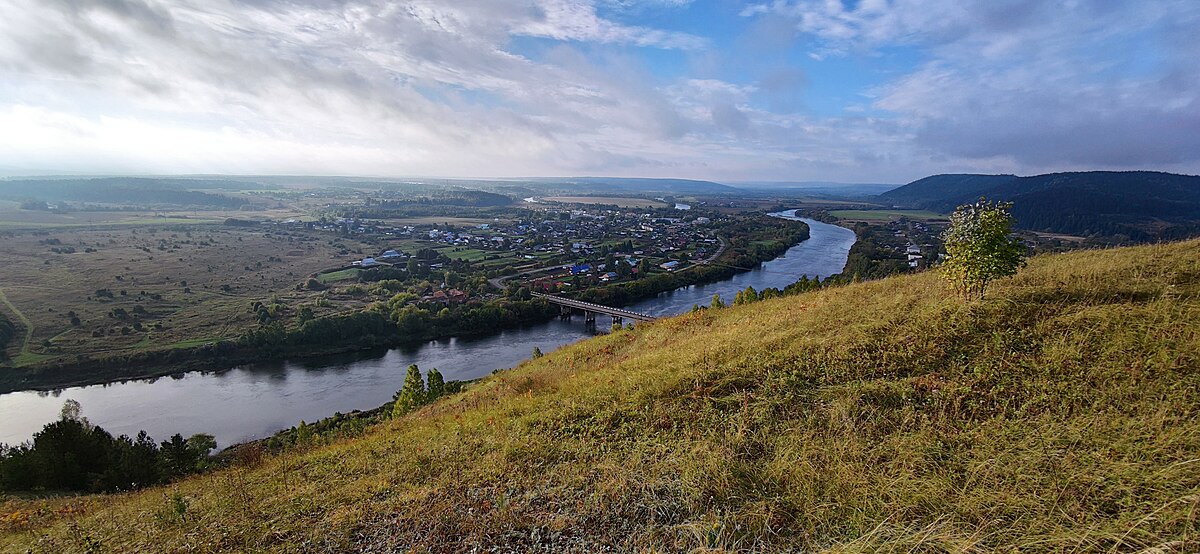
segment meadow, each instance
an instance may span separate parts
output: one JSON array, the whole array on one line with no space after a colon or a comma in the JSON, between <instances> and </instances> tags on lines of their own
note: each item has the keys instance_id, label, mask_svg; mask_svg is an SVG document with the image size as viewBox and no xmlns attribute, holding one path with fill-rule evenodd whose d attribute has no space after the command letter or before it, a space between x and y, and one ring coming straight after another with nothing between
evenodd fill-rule
<instances>
[{"instance_id":1,"label":"meadow","mask_svg":"<svg viewBox=\"0 0 1200 554\"><path fill-rule=\"evenodd\" d=\"M742 306L699 311L580 342L485 379L466 390L351 437L312 437L277 456L246 449L235 466L161 488L112 496L9 500L0 505L0 549L15 552L158 551L450 551L943 552L1200 552L1200 240L1179 243L1035 257L1019 275L993 284L985 301L964 303L932 272L836 287Z\"/></svg>"},{"instance_id":2,"label":"meadow","mask_svg":"<svg viewBox=\"0 0 1200 554\"><path fill-rule=\"evenodd\" d=\"M257 323L251 302L276 300L291 305L314 301L319 292L295 289L312 273L346 264L361 252L373 252L374 247L346 239L303 235L268 227L233 227L214 224L161 225L151 220L128 226L88 226L0 232L0 259L0 310L22 326L26 336L7 350L18 368L53 361L75 361L79 356L100 357L228 339ZM324 309L314 306L318 313L339 309L335 306Z\"/></svg>"}]
</instances>

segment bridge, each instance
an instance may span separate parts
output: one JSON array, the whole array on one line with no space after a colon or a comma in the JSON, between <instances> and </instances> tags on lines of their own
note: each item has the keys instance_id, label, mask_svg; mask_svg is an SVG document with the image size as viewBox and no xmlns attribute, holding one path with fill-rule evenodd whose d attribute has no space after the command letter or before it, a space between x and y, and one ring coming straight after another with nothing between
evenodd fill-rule
<instances>
[{"instance_id":1,"label":"bridge","mask_svg":"<svg viewBox=\"0 0 1200 554\"><path fill-rule=\"evenodd\" d=\"M541 298L562 307L562 317L569 317L571 311L577 309L585 312L585 323L595 323L595 317L597 313L608 315L612 318L614 324L619 324L624 319L629 319L637 321L652 321L656 317L637 312L601 305L543 293L531 292L532 297Z\"/></svg>"}]
</instances>

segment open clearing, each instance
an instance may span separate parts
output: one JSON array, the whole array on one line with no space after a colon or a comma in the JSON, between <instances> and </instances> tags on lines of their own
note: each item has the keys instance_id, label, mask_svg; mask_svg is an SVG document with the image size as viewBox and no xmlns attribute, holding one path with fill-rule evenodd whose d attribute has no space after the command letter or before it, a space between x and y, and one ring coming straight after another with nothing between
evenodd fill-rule
<instances>
[{"instance_id":1,"label":"open clearing","mask_svg":"<svg viewBox=\"0 0 1200 554\"><path fill-rule=\"evenodd\" d=\"M911 219L928 220L946 220L948 216L925 210L833 210L828 213L840 219L855 221L885 221L898 219L902 217Z\"/></svg>"},{"instance_id":2,"label":"open clearing","mask_svg":"<svg viewBox=\"0 0 1200 554\"><path fill-rule=\"evenodd\" d=\"M632 197L599 197L577 196L556 196L542 198L543 201L550 202L582 204L593 204L614 205L624 208L664 207L668 204L656 200L644 198Z\"/></svg>"},{"instance_id":3,"label":"open clearing","mask_svg":"<svg viewBox=\"0 0 1200 554\"><path fill-rule=\"evenodd\" d=\"M235 337L244 329L258 324L249 304L276 298L289 306L310 303L317 314L340 310L348 300L334 296L320 308L314 301L323 293L295 288L313 273L347 264L352 259L376 252L379 247L348 238L262 226L244 228L219 225L149 225L144 223L130 226L61 228L50 230L0 231L0 283L11 308L1 307L32 332L24 345L9 344L14 366L26 366L55 358L69 362L82 355L102 357L183 344L202 336L212 340Z\"/></svg>"},{"instance_id":4,"label":"open clearing","mask_svg":"<svg viewBox=\"0 0 1200 554\"><path fill-rule=\"evenodd\" d=\"M362 270L356 269L345 269L343 270L320 274L317 278L321 283L329 283L346 280L357 279Z\"/></svg>"}]
</instances>

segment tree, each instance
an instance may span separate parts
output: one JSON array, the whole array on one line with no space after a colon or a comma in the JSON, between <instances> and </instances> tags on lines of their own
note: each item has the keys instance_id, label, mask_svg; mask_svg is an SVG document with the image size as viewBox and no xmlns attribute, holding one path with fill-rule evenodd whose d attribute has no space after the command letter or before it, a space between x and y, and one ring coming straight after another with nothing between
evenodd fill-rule
<instances>
[{"instance_id":1,"label":"tree","mask_svg":"<svg viewBox=\"0 0 1200 554\"><path fill-rule=\"evenodd\" d=\"M531 358L533 359L537 359L543 357L543 353L538 346L534 346L532 352Z\"/></svg>"},{"instance_id":2,"label":"tree","mask_svg":"<svg viewBox=\"0 0 1200 554\"><path fill-rule=\"evenodd\" d=\"M186 442L191 449L195 452L202 462L207 459L210 454L217 446L215 438L213 435L205 433L197 433L188 438Z\"/></svg>"},{"instance_id":3,"label":"tree","mask_svg":"<svg viewBox=\"0 0 1200 554\"><path fill-rule=\"evenodd\" d=\"M941 273L965 299L977 297L981 300L989 283L995 279L1015 275L1018 269L1024 265L1024 247L1020 240L1011 236L1012 228L1011 203L995 203L981 198L977 203L959 206L950 217L950 225L942 235L948 259L941 265Z\"/></svg>"},{"instance_id":4,"label":"tree","mask_svg":"<svg viewBox=\"0 0 1200 554\"><path fill-rule=\"evenodd\" d=\"M181 434L176 433L168 440L161 443L159 460L162 474L167 479L190 474L195 471L200 460L195 450L189 447L188 443Z\"/></svg>"},{"instance_id":5,"label":"tree","mask_svg":"<svg viewBox=\"0 0 1200 554\"><path fill-rule=\"evenodd\" d=\"M725 307L725 305L721 298L719 294L714 294L711 301L710 307L716 309Z\"/></svg>"},{"instance_id":6,"label":"tree","mask_svg":"<svg viewBox=\"0 0 1200 554\"><path fill-rule=\"evenodd\" d=\"M112 436L101 429L92 427L79 417L67 417L68 409L64 406L64 416L59 420L45 426L43 430L34 435L32 446L33 464L38 474L38 485L46 489L79 491L92 489L93 481L100 477L109 464L108 455Z\"/></svg>"},{"instance_id":7,"label":"tree","mask_svg":"<svg viewBox=\"0 0 1200 554\"><path fill-rule=\"evenodd\" d=\"M394 416L399 416L404 414L419 406L425 402L426 394L424 382L420 371L417 365L414 364L409 366L404 384L401 390L397 392L394 398L393 413Z\"/></svg>"},{"instance_id":8,"label":"tree","mask_svg":"<svg viewBox=\"0 0 1200 554\"><path fill-rule=\"evenodd\" d=\"M650 262L644 258L639 261L637 271L638 269L638 278L644 278L650 273L651 269Z\"/></svg>"},{"instance_id":9,"label":"tree","mask_svg":"<svg viewBox=\"0 0 1200 554\"><path fill-rule=\"evenodd\" d=\"M751 303L759 300L759 294L752 286L748 286L747 288L737 293L734 300L734 305L742 305Z\"/></svg>"},{"instance_id":10,"label":"tree","mask_svg":"<svg viewBox=\"0 0 1200 554\"><path fill-rule=\"evenodd\" d=\"M110 464L100 478L99 488L106 490L131 490L159 483L161 479L159 464L159 449L157 444L149 437L145 431L141 431L135 440L123 435L119 437L110 445L109 460Z\"/></svg>"},{"instance_id":11,"label":"tree","mask_svg":"<svg viewBox=\"0 0 1200 554\"><path fill-rule=\"evenodd\" d=\"M430 400L437 398L445 393L445 382L441 373L435 368L429 370L427 377L428 389L427 398Z\"/></svg>"},{"instance_id":12,"label":"tree","mask_svg":"<svg viewBox=\"0 0 1200 554\"><path fill-rule=\"evenodd\" d=\"M85 428L89 426L87 419L81 416L81 405L77 400L71 399L67 399L60 411L60 419L81 422Z\"/></svg>"}]
</instances>

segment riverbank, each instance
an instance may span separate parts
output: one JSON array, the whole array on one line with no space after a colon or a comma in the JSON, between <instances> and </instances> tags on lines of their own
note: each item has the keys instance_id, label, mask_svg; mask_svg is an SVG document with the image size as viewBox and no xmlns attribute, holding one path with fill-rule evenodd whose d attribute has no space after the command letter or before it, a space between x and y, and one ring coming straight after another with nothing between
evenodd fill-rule
<instances>
[{"instance_id":1,"label":"riverbank","mask_svg":"<svg viewBox=\"0 0 1200 554\"><path fill-rule=\"evenodd\" d=\"M217 371L240 365L286 360L302 360L383 348L410 347L433 340L490 336L501 331L545 322L557 316L558 310L543 301L502 300L498 307L511 316L506 322L491 318L488 324L453 328L447 332L437 330L436 322L419 319L409 323L378 317L380 321L341 323L364 318L366 311L323 319L324 327L306 333L302 327L294 329L265 327L255 330L236 341L228 340L180 348L135 352L124 356L10 368L0 373L0 394L25 390L53 391L62 388L177 375L197 371ZM788 224L764 234L762 228L746 236L735 235L720 238L723 246L717 258L674 273L657 274L635 281L585 290L573 297L606 305L623 306L680 288L717 282L776 258L811 236L808 224L788 219Z\"/></svg>"}]
</instances>

